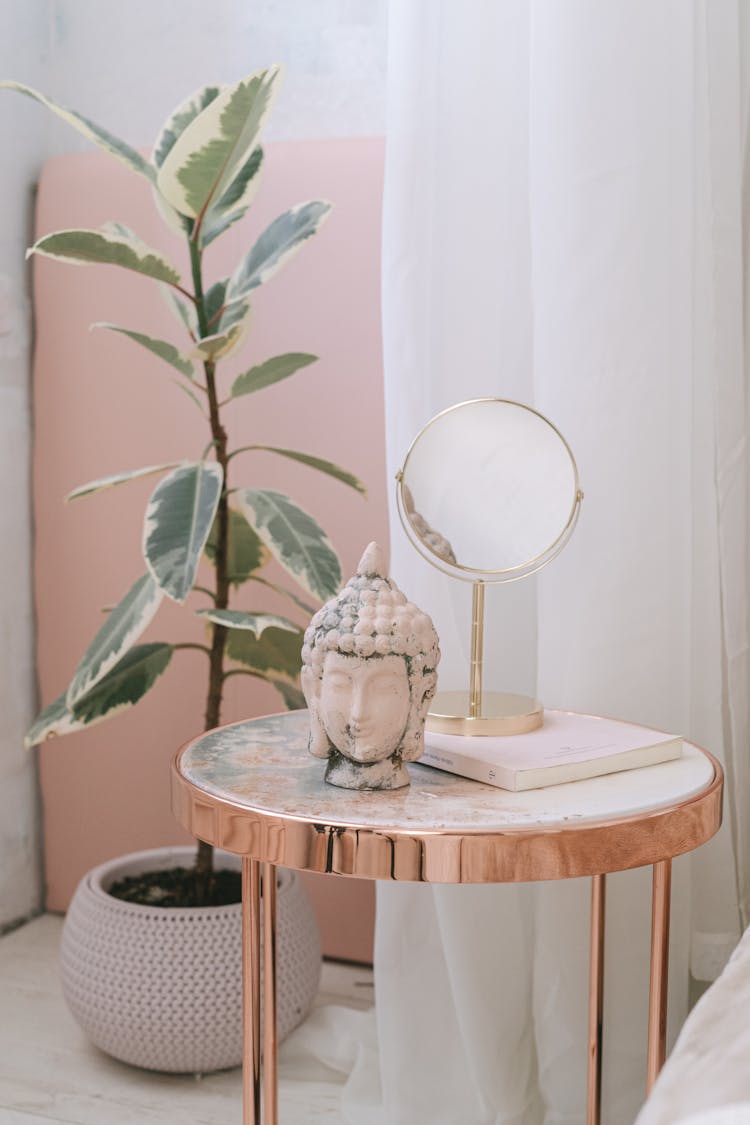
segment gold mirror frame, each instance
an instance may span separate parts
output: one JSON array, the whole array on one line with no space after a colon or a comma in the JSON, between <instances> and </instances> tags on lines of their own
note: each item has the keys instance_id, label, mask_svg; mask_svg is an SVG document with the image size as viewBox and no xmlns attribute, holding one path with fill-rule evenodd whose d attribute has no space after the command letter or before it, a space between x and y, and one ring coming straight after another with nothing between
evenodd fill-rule
<instances>
[{"instance_id":1,"label":"gold mirror frame","mask_svg":"<svg viewBox=\"0 0 750 1125\"><path fill-rule=\"evenodd\" d=\"M515 581L532 576L557 557L569 540L578 521L583 498L577 464L570 446L558 428L541 412L517 401L496 397L468 399L449 407L435 415L423 426L412 441L401 468L396 475L396 498L399 517L408 539L423 558L435 568L450 577L473 583L470 681L468 693L438 692L427 721L428 728L435 731L477 735L518 734L535 729L543 724L543 706L531 697L482 692L485 585ZM431 549L420 537L409 519L405 475L414 450L425 433L447 415L468 406L482 403L505 404L527 411L548 426L561 442L571 462L574 482L573 501L565 524L556 539L540 554L513 567L483 570L448 562Z\"/></svg>"}]
</instances>

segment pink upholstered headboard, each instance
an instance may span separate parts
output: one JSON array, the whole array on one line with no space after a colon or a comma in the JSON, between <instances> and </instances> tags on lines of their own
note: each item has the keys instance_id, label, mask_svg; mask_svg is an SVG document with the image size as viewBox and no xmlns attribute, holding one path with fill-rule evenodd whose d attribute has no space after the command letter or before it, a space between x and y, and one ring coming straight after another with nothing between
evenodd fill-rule
<instances>
[{"instance_id":1,"label":"pink upholstered headboard","mask_svg":"<svg viewBox=\"0 0 750 1125\"><path fill-rule=\"evenodd\" d=\"M115 604L144 569L139 549L143 508L156 479L139 480L65 506L63 496L81 482L129 468L199 456L206 444L205 425L194 405L172 385L168 368L126 338L88 328L95 321L110 321L185 345L176 322L149 280L108 267L77 267L38 259L35 264L36 352L34 370L34 459L35 575L39 679L43 705L62 691L101 620L101 607ZM250 215L206 254L207 279L227 274L263 227L285 207L313 198L330 199L335 210L320 234L254 297L254 324L243 351L225 365L230 376L281 351L308 351L322 358L292 379L236 402L229 413L230 439L236 444L262 443L302 449L340 463L361 477L370 489L367 501L334 480L268 454L247 454L234 461L235 482L285 490L318 517L340 551L345 573L351 573L365 544L375 537L387 546L379 280L383 142L370 139L269 144L259 195ZM92 729L46 744L41 755L48 907L64 910L79 877L91 866L121 852L183 841L169 808L169 764L177 747L201 729L206 677L202 653L177 652L164 679L138 707ZM189 271L181 241L163 228L144 181L97 152L56 158L44 168L38 199L37 233L68 227L93 227L110 218L122 221ZM318 881L320 901L332 899L323 920L326 952L356 959L370 956L372 888L357 881ZM283 708L275 691L246 677L230 679L223 722ZM201 639L201 624L188 622L185 610L170 604L161 610L145 639Z\"/></svg>"}]
</instances>

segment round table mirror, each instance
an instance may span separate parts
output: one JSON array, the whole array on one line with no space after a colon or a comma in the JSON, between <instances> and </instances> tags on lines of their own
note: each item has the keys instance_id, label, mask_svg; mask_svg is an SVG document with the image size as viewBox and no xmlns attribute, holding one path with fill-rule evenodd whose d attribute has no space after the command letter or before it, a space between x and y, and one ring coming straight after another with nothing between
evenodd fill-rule
<instances>
[{"instance_id":1,"label":"round table mirror","mask_svg":"<svg viewBox=\"0 0 750 1125\"><path fill-rule=\"evenodd\" d=\"M557 428L535 409L513 401L491 398L462 402L431 418L414 440L398 475L397 500L402 523L414 547L433 565L454 578L473 582L472 653L468 692L437 693L427 725L436 730L477 734L519 733L540 726L544 718L540 702L524 696L485 692L482 688L482 646L485 584L528 577L552 560L566 544L576 524L582 497L574 454Z\"/></svg>"}]
</instances>

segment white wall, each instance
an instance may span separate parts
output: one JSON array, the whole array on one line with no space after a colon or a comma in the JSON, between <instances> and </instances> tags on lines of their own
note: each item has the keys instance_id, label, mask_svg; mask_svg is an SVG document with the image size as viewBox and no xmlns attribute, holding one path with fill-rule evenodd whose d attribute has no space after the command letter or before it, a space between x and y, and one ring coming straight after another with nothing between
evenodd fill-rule
<instances>
[{"instance_id":1,"label":"white wall","mask_svg":"<svg viewBox=\"0 0 750 1125\"><path fill-rule=\"evenodd\" d=\"M131 0L126 4L88 0L0 0L0 77L16 78L79 110L136 146L148 147L170 110L195 88L208 81L228 82L275 61L285 65L286 79L267 136L276 139L378 134L384 132L386 0L214 0L209 6L193 0ZM41 901L35 761L22 750L22 737L35 708L30 562L29 452L30 448L28 271L23 259L30 232L32 189L44 158L51 154L85 148L85 141L35 104L12 93L0 92L0 139L4 170L0 182L0 661L0 929L37 909Z\"/></svg>"},{"instance_id":2,"label":"white wall","mask_svg":"<svg viewBox=\"0 0 750 1125\"><path fill-rule=\"evenodd\" d=\"M3 154L3 173L0 179L0 928L37 910L41 897L35 758L23 752L22 741L34 708L33 637L30 583L30 553L29 408L28 391L30 319L24 253L31 227L32 189L44 136L44 123L29 104L4 93L0 94L0 150ZM48 54L46 4L5 2L0 5L0 76L22 76L31 84L41 83Z\"/></svg>"},{"instance_id":3,"label":"white wall","mask_svg":"<svg viewBox=\"0 0 750 1125\"><path fill-rule=\"evenodd\" d=\"M211 5L190 0L130 0L126 4L104 3L100 0L49 0L51 46L46 83L48 90L138 146L150 143L169 111L194 89L208 81L231 81L275 61L285 65L285 83L266 136L279 139L384 133L386 3L382 0L212 0ZM61 127L52 142L56 150L85 146Z\"/></svg>"}]
</instances>

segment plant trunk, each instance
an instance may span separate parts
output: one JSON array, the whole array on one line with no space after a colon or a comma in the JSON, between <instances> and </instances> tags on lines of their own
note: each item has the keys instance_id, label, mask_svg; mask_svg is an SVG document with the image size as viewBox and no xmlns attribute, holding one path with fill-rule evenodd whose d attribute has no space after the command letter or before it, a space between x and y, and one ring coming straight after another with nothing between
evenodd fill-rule
<instances>
[{"instance_id":1,"label":"plant trunk","mask_svg":"<svg viewBox=\"0 0 750 1125\"><path fill-rule=\"evenodd\" d=\"M195 865L196 883L196 895L199 905L204 905L210 890L213 877L213 846L203 841L198 841L198 848Z\"/></svg>"},{"instance_id":2,"label":"plant trunk","mask_svg":"<svg viewBox=\"0 0 750 1125\"><path fill-rule=\"evenodd\" d=\"M215 609L227 609L229 601L228 554L229 517L227 476L228 472L227 435L221 422L215 376L215 361L205 361L204 368L209 407L209 418L216 459L223 471L223 485L216 516L215 559L216 584ZM220 724L224 674L224 659L227 628L215 623L212 627L212 638L209 668L209 682L204 721L204 730L212 729ZM213 882L213 846L199 840L195 867L197 899L201 905L209 900ZM202 338L209 332L205 309L201 267L201 252L191 239L190 246L191 262L199 328Z\"/></svg>"},{"instance_id":3,"label":"plant trunk","mask_svg":"<svg viewBox=\"0 0 750 1125\"><path fill-rule=\"evenodd\" d=\"M229 600L228 561L228 542L229 516L227 490L228 459L227 454L227 436L220 420L216 390L214 364L207 361L205 365L206 383L208 388L211 428L217 461L223 469L224 483L216 514L215 560L216 580L215 607L219 609L227 609ZM209 730L219 725L223 690L225 644L228 630L224 626L214 624L210 658L209 685L205 716L205 730Z\"/></svg>"}]
</instances>

